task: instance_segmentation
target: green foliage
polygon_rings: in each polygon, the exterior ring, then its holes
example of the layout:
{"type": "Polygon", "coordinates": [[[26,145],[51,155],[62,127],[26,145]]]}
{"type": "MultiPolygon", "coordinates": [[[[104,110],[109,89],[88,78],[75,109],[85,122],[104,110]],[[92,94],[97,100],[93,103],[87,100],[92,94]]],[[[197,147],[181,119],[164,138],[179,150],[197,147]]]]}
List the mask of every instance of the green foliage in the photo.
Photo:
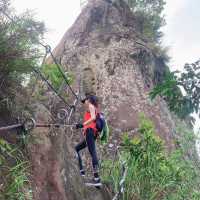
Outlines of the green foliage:
{"type": "Polygon", "coordinates": [[[0,199],[19,200],[31,200],[32,198],[31,190],[29,190],[30,185],[27,172],[28,162],[24,161],[24,157],[22,152],[8,143],[4,140],[0,139],[0,176],[1,188],[0,199]]]}
{"type": "Polygon", "coordinates": [[[174,165],[179,174],[181,179],[180,179],[179,183],[174,182],[176,184],[174,188],[175,192],[168,193],[164,199],[166,200],[170,199],[171,200],[182,200],[180,199],[189,200],[198,200],[200,197],[200,192],[199,187],[200,189],[200,181],[199,170],[197,166],[196,167],[192,161],[192,158],[188,159],[185,159],[182,150],[178,150],[172,154],[169,159],[172,165],[174,165]]]}
{"type": "Polygon", "coordinates": [[[44,32],[44,24],[33,19],[33,15],[29,12],[24,13],[20,15],[16,15],[10,5],[10,0],[0,0],[0,42],[0,104],[1,108],[6,106],[1,102],[5,100],[9,101],[9,104],[15,105],[15,100],[16,94],[21,92],[23,88],[22,84],[27,77],[27,74],[31,73],[33,67],[37,67],[41,55],[38,47],[39,41],[42,37],[44,32]]]}
{"type": "Polygon", "coordinates": [[[164,0],[128,0],[128,4],[135,15],[137,19],[137,21],[139,25],[140,32],[147,38],[155,42],[158,42],[162,35],[161,31],[160,33],[160,28],[166,23],[162,14],[163,10],[164,10],[165,2],[164,0]]]}
{"type": "Polygon", "coordinates": [[[169,195],[168,199],[172,200],[179,199],[192,199],[196,200],[200,199],[200,178],[199,174],[200,168],[199,157],[196,150],[196,142],[198,138],[190,128],[188,128],[188,125],[182,121],[178,119],[176,121],[176,140],[178,148],[178,150],[171,154],[170,158],[174,165],[175,165],[180,169],[182,170],[182,180],[180,184],[178,185],[176,194],[169,194],[169,195]],[[179,198],[176,197],[178,196],[179,198]]]}
{"type": "Polygon", "coordinates": [[[155,86],[153,90],[150,92],[150,96],[152,100],[158,95],[160,95],[165,98],[171,111],[175,112],[180,118],[184,118],[194,112],[199,113],[200,103],[200,61],[190,64],[186,64],[184,67],[184,72],[181,73],[176,71],[177,72],[172,72],[168,74],[162,84],[155,86]],[[180,91],[182,90],[183,92],[180,91]]]}
{"type": "Polygon", "coordinates": [[[101,171],[102,177],[105,182],[108,182],[112,184],[112,187],[115,192],[119,191],[118,190],[120,179],[121,175],[120,177],[120,161],[118,160],[116,160],[114,164],[112,160],[104,160],[101,164],[101,171]]]}
{"type": "Polygon", "coordinates": [[[124,135],[122,148],[120,152],[120,159],[114,162],[107,160],[104,162],[102,171],[104,179],[112,182],[116,193],[117,192],[121,176],[120,175],[120,160],[124,160],[126,162],[127,174],[125,181],[125,190],[121,198],[124,200],[131,200],[135,199],[140,200],[182,200],[180,199],[189,200],[197,200],[200,194],[199,185],[200,181],[199,170],[188,160],[184,160],[183,150],[178,150],[167,156],[165,153],[162,140],[156,135],[152,122],[141,115],[140,120],[139,135],[131,139],[126,135],[124,135]]]}
{"type": "Polygon", "coordinates": [[[105,122],[105,127],[104,125],[103,129],[100,134],[100,141],[102,145],[106,144],[108,141],[110,133],[110,130],[106,119],[105,122]]]}
{"type": "MultiPolygon", "coordinates": [[[[42,71],[51,82],[54,87],[54,88],[59,89],[59,88],[62,84],[64,80],[62,75],[55,64],[51,64],[53,65],[44,65],[42,69],[42,71]]],[[[67,73],[66,75],[68,83],[71,84],[72,84],[74,78],[73,78],[72,74],[67,73]]]]}

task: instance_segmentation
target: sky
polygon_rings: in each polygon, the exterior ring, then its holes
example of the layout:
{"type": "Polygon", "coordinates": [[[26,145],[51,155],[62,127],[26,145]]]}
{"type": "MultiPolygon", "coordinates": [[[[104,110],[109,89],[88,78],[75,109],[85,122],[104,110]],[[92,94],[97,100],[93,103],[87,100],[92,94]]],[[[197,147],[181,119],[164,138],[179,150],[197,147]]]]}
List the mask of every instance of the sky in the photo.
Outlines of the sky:
{"type": "Polygon", "coordinates": [[[55,1],[39,0],[11,0],[13,6],[16,10],[19,14],[20,13],[27,10],[27,9],[32,10],[35,15],[35,18],[39,20],[44,22],[47,28],[47,32],[45,35],[45,42],[46,42],[52,46],[52,48],[56,46],[64,34],[67,30],[74,22],[77,17],[80,13],[81,9],[80,8],[80,0],[59,0],[55,1]]]}
{"type": "Polygon", "coordinates": [[[191,63],[200,59],[200,14],[199,10],[200,6],[200,0],[166,0],[167,4],[164,13],[166,17],[166,21],[167,25],[163,28],[164,36],[163,41],[164,45],[170,47],[169,53],[171,60],[170,64],[172,69],[181,69],[184,65],[187,62],[191,63]]]}

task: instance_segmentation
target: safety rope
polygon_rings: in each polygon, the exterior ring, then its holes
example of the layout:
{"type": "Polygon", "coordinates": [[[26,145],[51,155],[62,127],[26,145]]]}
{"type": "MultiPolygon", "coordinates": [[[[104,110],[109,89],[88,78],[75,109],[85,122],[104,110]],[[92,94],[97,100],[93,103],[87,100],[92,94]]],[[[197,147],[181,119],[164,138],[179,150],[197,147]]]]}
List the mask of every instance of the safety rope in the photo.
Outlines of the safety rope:
{"type": "MultiPolygon", "coordinates": [[[[123,195],[125,188],[125,181],[127,174],[128,169],[126,165],[126,162],[125,161],[121,161],[121,178],[119,182],[118,189],[117,193],[116,193],[112,199],[113,200],[119,200],[121,196],[122,195],[123,195]]],[[[118,146],[115,152],[113,161],[112,166],[114,166],[114,162],[116,161],[117,157],[118,154],[120,157],[120,153],[119,150],[120,146],[118,146]]],[[[112,168],[111,167],[109,174],[109,176],[111,176],[111,172],[112,168]]]]}
{"type": "Polygon", "coordinates": [[[31,118],[26,120],[23,123],[19,124],[15,124],[7,126],[1,127],[0,128],[0,132],[7,131],[20,128],[26,131],[27,132],[33,130],[35,128],[49,128],[53,127],[57,128],[68,127],[72,128],[75,127],[75,124],[63,124],[57,123],[53,124],[49,123],[36,123],[35,119],[31,118]]]}
{"type": "Polygon", "coordinates": [[[70,108],[71,108],[71,107],[63,97],[59,94],[58,94],[56,90],[51,84],[44,76],[40,71],[40,70],[34,68],[34,70],[33,68],[34,72],[38,74],[41,78],[48,86],[63,102],[70,108]]]}
{"type": "Polygon", "coordinates": [[[7,126],[3,127],[0,127],[0,132],[5,131],[16,129],[23,127],[23,125],[21,124],[16,124],[7,126]]]}
{"type": "Polygon", "coordinates": [[[50,45],[44,45],[43,43],[39,42],[39,44],[45,48],[46,52],[46,54],[50,54],[51,57],[53,61],[57,67],[62,76],[69,88],[73,95],[78,99],[79,99],[75,92],[70,85],[68,79],[66,75],[63,71],[56,59],[52,52],[51,47],[50,45]]]}
{"type": "MultiPolygon", "coordinates": [[[[65,85],[65,81],[62,81],[61,85],[60,86],[57,91],[58,94],[61,95],[64,89],[65,85]]],[[[54,107],[56,100],[56,96],[52,99],[52,103],[51,107],[54,107]]]]}
{"type": "Polygon", "coordinates": [[[67,122],[68,121],[69,122],[73,112],[73,110],[74,112],[78,103],[78,99],[75,99],[74,103],[71,107],[70,113],[69,114],[67,122]]]}
{"type": "Polygon", "coordinates": [[[119,200],[121,196],[122,195],[123,195],[125,188],[125,186],[124,185],[127,174],[128,169],[127,168],[125,164],[126,163],[122,163],[121,170],[122,178],[120,179],[118,192],[116,193],[112,200],[119,200]]]}

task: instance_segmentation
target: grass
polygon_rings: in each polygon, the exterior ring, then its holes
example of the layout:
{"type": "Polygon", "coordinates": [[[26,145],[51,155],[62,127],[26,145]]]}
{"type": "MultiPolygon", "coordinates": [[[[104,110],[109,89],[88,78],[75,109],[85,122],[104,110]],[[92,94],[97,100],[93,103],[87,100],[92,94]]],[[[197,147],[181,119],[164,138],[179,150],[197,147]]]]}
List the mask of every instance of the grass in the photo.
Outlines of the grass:
{"type": "Polygon", "coordinates": [[[0,199],[19,200],[32,200],[32,193],[30,189],[30,184],[28,170],[29,166],[29,162],[24,160],[26,160],[22,152],[20,149],[11,145],[4,140],[0,139],[0,168],[1,168],[0,172],[0,176],[4,178],[0,179],[1,188],[0,199]]]}
{"type": "MultiPolygon", "coordinates": [[[[163,145],[163,141],[156,135],[153,123],[148,119],[141,115],[140,120],[139,135],[132,138],[129,138],[126,134],[123,138],[123,141],[118,159],[114,162],[111,160],[105,160],[102,164],[102,176],[104,180],[112,183],[112,186],[115,193],[119,190],[119,184],[121,177],[121,164],[122,160],[126,162],[127,174],[125,181],[125,190],[121,196],[121,200],[195,200],[200,199],[200,171],[198,167],[194,165],[193,161],[184,157],[185,150],[180,148],[168,155],[166,153],[163,145]]],[[[187,139],[188,135],[186,135],[187,139]]]]}

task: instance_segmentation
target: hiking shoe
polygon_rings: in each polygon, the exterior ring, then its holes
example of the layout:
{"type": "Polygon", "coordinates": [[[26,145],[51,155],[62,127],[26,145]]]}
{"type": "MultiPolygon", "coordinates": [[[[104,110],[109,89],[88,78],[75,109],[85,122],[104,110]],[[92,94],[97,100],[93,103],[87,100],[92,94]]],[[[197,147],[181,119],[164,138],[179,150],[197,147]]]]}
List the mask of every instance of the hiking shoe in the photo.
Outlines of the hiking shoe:
{"type": "Polygon", "coordinates": [[[85,170],[80,170],[80,175],[83,177],[85,177],[85,170]]]}
{"type": "Polygon", "coordinates": [[[95,178],[91,180],[91,182],[84,183],[88,186],[93,186],[98,187],[102,186],[102,184],[100,178],[95,178]]]}
{"type": "Polygon", "coordinates": [[[93,180],[95,184],[95,186],[102,186],[101,180],[98,176],[98,178],[94,178],[93,180]]]}

